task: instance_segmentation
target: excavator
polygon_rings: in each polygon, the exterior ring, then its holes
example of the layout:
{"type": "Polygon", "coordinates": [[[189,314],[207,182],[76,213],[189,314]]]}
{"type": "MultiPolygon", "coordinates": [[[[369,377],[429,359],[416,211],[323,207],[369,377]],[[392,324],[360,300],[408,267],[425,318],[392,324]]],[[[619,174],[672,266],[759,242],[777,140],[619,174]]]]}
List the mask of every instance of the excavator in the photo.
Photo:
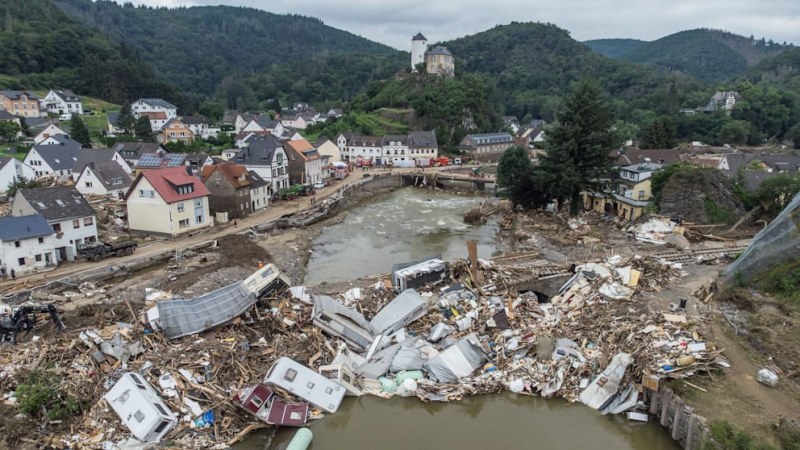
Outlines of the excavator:
{"type": "Polygon", "coordinates": [[[0,343],[7,343],[16,344],[16,335],[20,332],[25,332],[26,336],[33,329],[36,323],[36,314],[48,314],[54,323],[58,331],[62,331],[66,328],[55,306],[51,304],[45,305],[24,305],[13,309],[10,315],[6,316],[0,317],[0,343]]]}

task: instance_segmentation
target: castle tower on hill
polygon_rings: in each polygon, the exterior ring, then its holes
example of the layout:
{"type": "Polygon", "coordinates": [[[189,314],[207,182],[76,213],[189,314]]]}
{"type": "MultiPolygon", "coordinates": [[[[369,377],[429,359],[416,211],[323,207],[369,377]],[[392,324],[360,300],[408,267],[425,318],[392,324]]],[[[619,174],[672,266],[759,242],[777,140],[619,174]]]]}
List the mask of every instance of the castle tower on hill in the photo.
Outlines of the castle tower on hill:
{"type": "Polygon", "coordinates": [[[416,71],[416,67],[418,64],[425,63],[425,54],[428,47],[427,43],[427,39],[420,33],[412,38],[411,61],[411,67],[412,71],[416,71]]]}
{"type": "Polygon", "coordinates": [[[411,61],[411,66],[412,72],[416,72],[418,64],[425,64],[425,69],[427,73],[450,77],[454,76],[454,57],[450,51],[445,47],[441,46],[436,46],[429,50],[426,37],[419,33],[412,38],[411,61]]]}

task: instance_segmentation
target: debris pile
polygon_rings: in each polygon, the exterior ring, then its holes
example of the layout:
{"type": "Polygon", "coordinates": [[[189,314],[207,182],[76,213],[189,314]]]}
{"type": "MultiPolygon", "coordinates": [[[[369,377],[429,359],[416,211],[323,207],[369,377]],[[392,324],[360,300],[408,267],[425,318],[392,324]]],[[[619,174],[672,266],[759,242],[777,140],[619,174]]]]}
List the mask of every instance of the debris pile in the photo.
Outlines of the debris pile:
{"type": "MultiPolygon", "coordinates": [[[[652,312],[637,294],[656,291],[681,276],[671,265],[651,257],[612,257],[575,266],[570,272],[540,261],[457,261],[420,272],[427,282],[396,292],[392,283],[382,281],[367,289],[353,289],[336,297],[312,294],[300,286],[282,290],[274,284],[287,281],[271,263],[244,280],[192,299],[170,299],[162,292],[148,292],[149,306],[129,313],[143,321],[75,330],[20,346],[0,348],[0,390],[12,393],[32,370],[44,370],[60,376],[58,390],[82,401],[82,419],[63,429],[42,418],[48,445],[115,448],[123,439],[158,440],[163,437],[182,447],[227,448],[252,430],[278,424],[296,426],[335,412],[343,395],[415,396],[424,401],[452,401],[471,395],[505,391],[581,402],[603,413],[646,412],[642,400],[648,391],[658,390],[661,380],[687,377],[730,366],[713,344],[703,339],[699,318],[685,313],[685,304],[667,311],[652,312]],[[513,287],[519,280],[553,273],[568,277],[552,299],[513,287]],[[140,402],[141,421],[125,422],[127,402],[140,402]],[[119,393],[123,384],[134,383],[143,393],[133,400],[119,393]],[[237,295],[216,296],[234,289],[237,295]]],[[[397,271],[410,276],[405,265],[397,271]]]]}

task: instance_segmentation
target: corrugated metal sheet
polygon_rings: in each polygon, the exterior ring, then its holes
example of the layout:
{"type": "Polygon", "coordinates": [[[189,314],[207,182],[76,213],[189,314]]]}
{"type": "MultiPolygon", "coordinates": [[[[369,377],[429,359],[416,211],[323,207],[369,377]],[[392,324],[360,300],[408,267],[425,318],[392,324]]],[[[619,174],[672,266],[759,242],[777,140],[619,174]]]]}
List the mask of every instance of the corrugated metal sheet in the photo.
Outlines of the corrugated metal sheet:
{"type": "Polygon", "coordinates": [[[226,322],[242,314],[257,302],[257,297],[247,289],[244,282],[238,282],[212,292],[190,299],[175,299],[158,303],[158,322],[168,340],[198,333],[226,322]]]}

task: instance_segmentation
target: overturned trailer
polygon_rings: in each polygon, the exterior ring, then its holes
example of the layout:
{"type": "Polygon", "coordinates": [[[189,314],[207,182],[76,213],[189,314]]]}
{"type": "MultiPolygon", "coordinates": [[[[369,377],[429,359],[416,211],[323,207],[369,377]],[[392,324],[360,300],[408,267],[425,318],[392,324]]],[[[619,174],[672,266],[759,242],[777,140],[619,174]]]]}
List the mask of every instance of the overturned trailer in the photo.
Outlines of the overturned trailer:
{"type": "Polygon", "coordinates": [[[245,410],[260,420],[272,425],[289,426],[299,427],[305,425],[308,419],[309,409],[309,403],[291,403],[278,396],[267,384],[260,383],[247,387],[233,397],[233,403],[245,410]]]}
{"type": "Polygon", "coordinates": [[[312,320],[314,325],[331,335],[339,337],[344,340],[347,345],[355,350],[362,351],[366,350],[372,342],[374,338],[369,330],[370,326],[362,314],[352,308],[347,307],[336,299],[323,295],[313,295],[312,299],[313,305],[312,320]]]}
{"type": "Polygon", "coordinates": [[[156,306],[147,311],[146,320],[155,329],[160,330],[169,340],[198,333],[227,322],[242,314],[254,305],[261,298],[288,288],[291,281],[273,264],[267,264],[242,281],[234,283],[211,292],[192,298],[176,298],[159,302],[156,306]]]}
{"type": "Polygon", "coordinates": [[[409,263],[397,264],[392,267],[392,279],[394,290],[399,293],[406,290],[438,283],[446,278],[448,274],[448,270],[447,263],[439,258],[431,258],[426,260],[409,263]]]}

